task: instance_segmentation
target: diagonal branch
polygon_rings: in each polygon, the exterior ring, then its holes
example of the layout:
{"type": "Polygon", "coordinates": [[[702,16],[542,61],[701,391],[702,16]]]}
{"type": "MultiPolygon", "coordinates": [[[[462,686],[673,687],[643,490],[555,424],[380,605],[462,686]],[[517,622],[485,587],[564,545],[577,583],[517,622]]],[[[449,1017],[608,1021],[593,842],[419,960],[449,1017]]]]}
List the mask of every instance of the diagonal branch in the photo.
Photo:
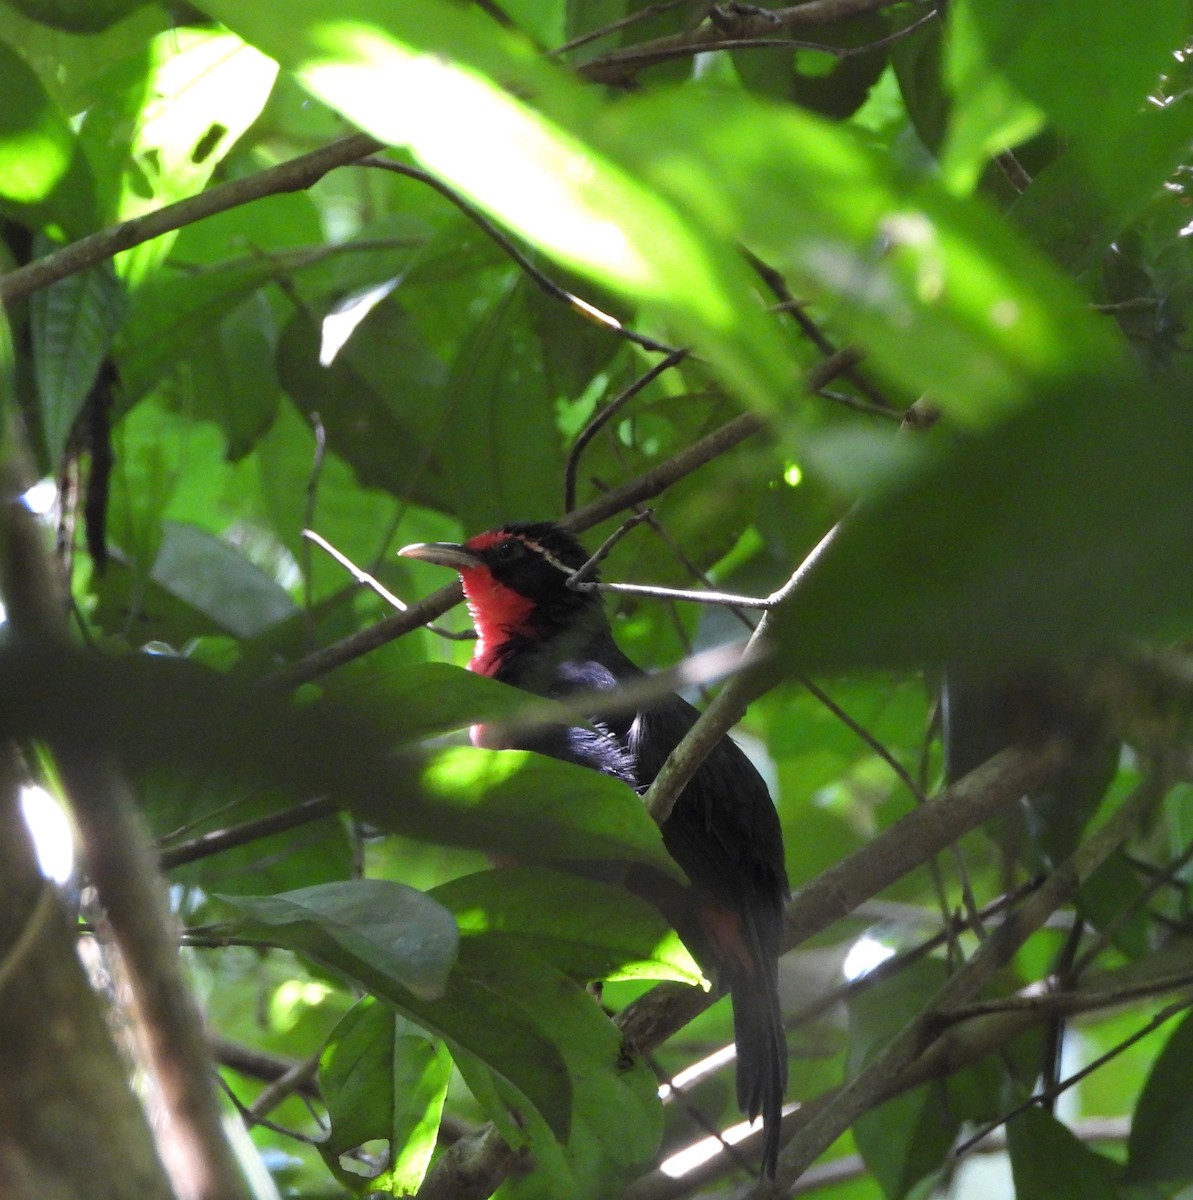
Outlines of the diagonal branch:
{"type": "Polygon", "coordinates": [[[303,190],[313,185],[329,171],[381,150],[385,145],[369,135],[354,132],[306,154],[242,178],[229,181],[136,218],[109,226],[0,277],[0,305],[20,299],[57,281],[94,266],[120,252],[197,221],[270,195],[303,190]]]}

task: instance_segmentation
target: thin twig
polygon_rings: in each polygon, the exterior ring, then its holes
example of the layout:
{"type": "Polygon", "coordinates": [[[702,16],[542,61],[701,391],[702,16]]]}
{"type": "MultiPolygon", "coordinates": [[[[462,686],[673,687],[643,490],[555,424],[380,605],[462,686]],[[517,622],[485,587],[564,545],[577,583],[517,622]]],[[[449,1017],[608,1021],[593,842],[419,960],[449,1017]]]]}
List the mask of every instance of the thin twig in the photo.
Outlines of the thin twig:
{"type": "Polygon", "coordinates": [[[1058,1097],[1176,1016],[1193,1007],[1193,997],[1187,997],[1166,1006],[1158,1012],[1143,1026],[1066,1079],[1056,1081],[1021,1103],[956,1146],[952,1152],[952,1158],[958,1159],[975,1148],[992,1133],[1018,1115],[1034,1106],[1047,1107],[1058,1097]]]}
{"type": "Polygon", "coordinates": [[[903,0],[810,0],[802,4],[775,10],[767,10],[744,6],[732,15],[724,9],[719,23],[705,22],[696,28],[597,56],[576,69],[588,81],[625,87],[643,68],[679,57],[690,57],[725,43],[736,49],[745,41],[775,41],[777,32],[793,36],[802,30],[866,15],[894,5],[903,0]]]}
{"type": "MultiPolygon", "coordinates": [[[[389,590],[371,574],[358,566],[329,542],[311,528],[304,528],[301,532],[302,539],[306,542],[315,544],[341,566],[359,583],[368,587],[395,609],[400,612],[406,612],[410,607],[389,590]]],[[[451,631],[429,622],[424,626],[441,637],[451,640],[468,640],[476,638],[474,631],[451,631]]]]}
{"type": "Polygon", "coordinates": [[[176,846],[161,850],[158,861],[163,870],[171,869],[296,828],[309,823],[332,816],[338,811],[336,805],[325,797],[313,797],[286,809],[205,834],[176,846]]]}
{"type": "Polygon", "coordinates": [[[614,546],[619,542],[636,526],[648,520],[653,515],[651,510],[643,509],[621,523],[617,529],[608,537],[603,542],[584,564],[570,573],[567,580],[567,587],[581,589],[585,583],[585,577],[591,574],[595,569],[608,555],[614,546]]]}
{"type": "Polygon", "coordinates": [[[515,242],[473,205],[446,183],[427,171],[390,159],[371,156],[359,160],[356,165],[389,171],[426,184],[443,196],[499,246],[541,290],[565,304],[581,316],[631,342],[651,351],[672,355],[682,352],[634,330],[558,284],[534,264],[515,242]]]}
{"type": "Polygon", "coordinates": [[[689,2],[689,0],[664,0],[664,2],[649,4],[615,21],[580,35],[548,51],[548,56],[558,56],[617,32],[634,24],[651,19],[689,2]]]}
{"type": "Polygon", "coordinates": [[[848,1083],[828,1106],[802,1128],[781,1153],[777,1178],[780,1187],[796,1180],[863,1112],[868,1111],[889,1088],[893,1080],[921,1054],[939,1032],[936,1013],[969,999],[984,987],[1054,910],[1070,899],[1082,882],[1128,838],[1164,789],[1160,779],[1149,778],[1047,879],[1037,891],[988,938],[962,968],[949,978],[924,1011],[901,1031],[848,1083]]]}
{"type": "Polygon", "coordinates": [[[577,437],[569,452],[564,471],[564,512],[570,512],[575,508],[576,492],[576,482],[580,457],[587,446],[600,430],[633,398],[665,371],[679,364],[688,354],[687,349],[680,349],[672,352],[633,382],[603,408],[596,413],[577,437]]]}

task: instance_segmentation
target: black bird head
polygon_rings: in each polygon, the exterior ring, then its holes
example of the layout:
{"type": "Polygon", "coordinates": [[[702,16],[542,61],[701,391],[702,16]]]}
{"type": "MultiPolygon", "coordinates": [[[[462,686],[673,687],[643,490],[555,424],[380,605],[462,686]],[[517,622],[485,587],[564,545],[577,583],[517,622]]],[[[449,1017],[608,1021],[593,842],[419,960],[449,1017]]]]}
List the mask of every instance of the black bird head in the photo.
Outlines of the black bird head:
{"type": "MultiPolygon", "coordinates": [[[[574,626],[581,615],[602,608],[598,594],[569,586],[574,573],[589,560],[589,554],[571,533],[550,522],[512,523],[478,535],[463,543],[420,543],[403,547],[398,554],[457,569],[482,646],[495,647],[512,638],[534,641],[574,626]]],[[[598,576],[592,571],[585,579],[594,582],[598,576]]]]}

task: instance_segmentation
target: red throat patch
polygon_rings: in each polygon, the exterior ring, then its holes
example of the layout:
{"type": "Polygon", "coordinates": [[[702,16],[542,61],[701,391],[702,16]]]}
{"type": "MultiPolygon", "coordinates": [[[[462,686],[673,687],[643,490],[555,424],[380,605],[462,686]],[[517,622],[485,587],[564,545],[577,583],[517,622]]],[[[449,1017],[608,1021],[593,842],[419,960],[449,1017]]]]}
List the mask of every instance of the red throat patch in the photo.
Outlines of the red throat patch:
{"type": "MultiPolygon", "coordinates": [[[[479,674],[492,675],[497,667],[495,652],[510,636],[527,630],[535,601],[496,581],[489,568],[478,566],[460,571],[463,588],[478,639],[474,654],[468,668],[479,674]]],[[[475,536],[466,545],[471,550],[484,550],[509,536],[498,531],[491,531],[475,536]]]]}

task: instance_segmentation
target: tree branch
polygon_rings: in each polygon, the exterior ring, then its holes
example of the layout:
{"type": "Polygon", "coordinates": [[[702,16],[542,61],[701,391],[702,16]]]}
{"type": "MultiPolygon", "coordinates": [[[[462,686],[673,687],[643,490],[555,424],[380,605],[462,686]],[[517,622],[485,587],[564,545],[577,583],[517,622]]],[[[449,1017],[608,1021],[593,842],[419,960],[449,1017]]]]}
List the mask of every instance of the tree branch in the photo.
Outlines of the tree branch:
{"type": "Polygon", "coordinates": [[[226,182],[136,218],[103,229],[0,277],[0,304],[6,304],[29,295],[57,281],[87,269],[127,249],[216,214],[273,194],[305,190],[331,170],[383,149],[385,144],[370,136],[355,132],[306,154],[248,176],[226,182]]]}
{"type": "Polygon", "coordinates": [[[776,1180],[780,1188],[791,1185],[860,1116],[886,1095],[894,1082],[940,1033],[938,1012],[965,1002],[982,989],[1054,911],[1072,897],[1082,882],[1128,838],[1144,815],[1154,805],[1162,788],[1154,778],[1146,782],[1091,836],[980,946],[971,959],[944,984],[922,1014],[913,1020],[788,1143],[780,1157],[776,1180]]]}
{"type": "Polygon", "coordinates": [[[602,54],[577,68],[578,74],[587,81],[620,87],[629,86],[642,69],[681,57],[692,57],[726,42],[789,42],[801,31],[866,15],[893,6],[903,0],[809,0],[805,4],[774,10],[743,6],[735,11],[731,8],[722,9],[716,21],[708,20],[693,29],[602,54]]]}
{"type": "MultiPolygon", "coordinates": [[[[178,1196],[198,1200],[247,1200],[249,1193],[223,1131],[201,1015],[182,972],[163,884],[157,872],[154,852],[126,782],[103,749],[58,736],[49,744],[78,825],[87,873],[104,910],[132,991],[141,1047],[158,1086],[165,1118],[157,1132],[158,1146],[178,1196]]],[[[0,583],[14,640],[53,648],[66,644],[65,604],[50,570],[33,517],[19,500],[7,499],[0,520],[0,583]]],[[[0,492],[7,498],[23,494],[18,471],[10,460],[0,472],[0,492]]]]}

